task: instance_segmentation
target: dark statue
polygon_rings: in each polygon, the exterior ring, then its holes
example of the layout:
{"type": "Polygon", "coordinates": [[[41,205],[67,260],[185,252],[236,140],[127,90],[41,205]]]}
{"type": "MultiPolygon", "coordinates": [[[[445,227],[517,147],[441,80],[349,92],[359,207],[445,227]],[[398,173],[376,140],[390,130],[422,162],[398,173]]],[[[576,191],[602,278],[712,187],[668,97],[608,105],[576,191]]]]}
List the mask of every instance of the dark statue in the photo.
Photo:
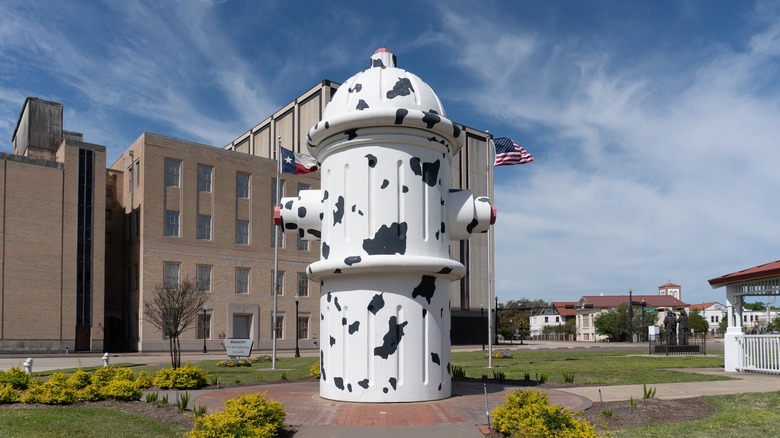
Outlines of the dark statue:
{"type": "Polygon", "coordinates": [[[666,333],[666,341],[667,345],[676,345],[677,331],[677,320],[674,312],[669,311],[666,316],[664,320],[664,326],[666,333]]]}
{"type": "Polygon", "coordinates": [[[688,317],[684,310],[680,310],[680,315],[677,322],[679,333],[679,345],[688,345],[689,328],[689,324],[688,317]]]}

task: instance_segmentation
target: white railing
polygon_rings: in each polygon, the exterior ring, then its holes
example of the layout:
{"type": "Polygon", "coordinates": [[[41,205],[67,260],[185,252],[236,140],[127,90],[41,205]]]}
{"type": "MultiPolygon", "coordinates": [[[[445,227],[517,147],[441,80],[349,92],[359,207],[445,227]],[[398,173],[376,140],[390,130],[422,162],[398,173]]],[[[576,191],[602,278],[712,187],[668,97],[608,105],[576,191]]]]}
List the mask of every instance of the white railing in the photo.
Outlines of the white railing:
{"type": "Polygon", "coordinates": [[[744,371],[768,373],[780,373],[780,335],[742,335],[736,337],[739,347],[739,351],[736,369],[738,371],[744,371]]]}

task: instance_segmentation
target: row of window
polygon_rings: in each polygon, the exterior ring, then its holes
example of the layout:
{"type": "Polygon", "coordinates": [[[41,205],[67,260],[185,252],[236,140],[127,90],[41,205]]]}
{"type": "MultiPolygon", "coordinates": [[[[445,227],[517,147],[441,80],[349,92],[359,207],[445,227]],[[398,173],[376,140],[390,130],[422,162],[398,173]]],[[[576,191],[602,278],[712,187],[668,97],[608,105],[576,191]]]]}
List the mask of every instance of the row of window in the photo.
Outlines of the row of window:
{"type": "MultiPolygon", "coordinates": [[[[202,313],[198,314],[197,333],[197,339],[212,339],[212,332],[211,328],[212,322],[212,313],[202,313]]],[[[309,339],[310,335],[309,325],[310,315],[299,315],[297,327],[298,332],[297,335],[298,339],[309,339]]],[[[275,331],[277,339],[281,339],[285,338],[285,332],[284,327],[285,315],[277,313],[276,324],[276,329],[275,331]]],[[[232,322],[234,326],[251,327],[251,321],[252,315],[233,315],[234,322],[232,322]]],[[[244,333],[240,334],[233,333],[235,335],[244,336],[249,335],[244,333]]],[[[274,319],[271,315],[271,321],[274,319]]]]}
{"type": "MultiPolygon", "coordinates": [[[[163,284],[167,287],[175,287],[181,282],[181,264],[177,262],[164,262],[163,284]]],[[[240,267],[236,267],[234,272],[235,276],[235,294],[249,294],[251,289],[250,280],[250,268],[240,267]]],[[[196,280],[198,285],[208,292],[212,292],[213,276],[213,265],[196,265],[196,280]]],[[[297,272],[297,296],[306,297],[309,295],[308,288],[308,278],[304,272],[297,272]]],[[[277,271],[277,295],[283,295],[284,287],[284,271],[277,271]]],[[[275,287],[272,283],[271,290],[275,287]]]]}
{"type": "MultiPolygon", "coordinates": [[[[170,158],[165,158],[164,163],[164,183],[165,187],[181,187],[181,169],[182,161],[170,158]]],[[[203,164],[197,164],[197,187],[199,192],[212,192],[212,184],[214,168],[215,167],[203,164]]],[[[246,173],[236,172],[236,198],[249,198],[250,194],[250,183],[251,175],[246,173]]]]}

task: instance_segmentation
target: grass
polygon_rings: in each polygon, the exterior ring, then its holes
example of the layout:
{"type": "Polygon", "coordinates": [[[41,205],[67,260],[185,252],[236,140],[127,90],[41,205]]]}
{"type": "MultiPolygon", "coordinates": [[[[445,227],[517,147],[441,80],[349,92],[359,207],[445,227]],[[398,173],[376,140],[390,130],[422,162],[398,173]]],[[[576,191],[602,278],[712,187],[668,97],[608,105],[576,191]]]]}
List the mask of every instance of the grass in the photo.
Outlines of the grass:
{"type": "MultiPolygon", "coordinates": [[[[272,370],[271,362],[254,363],[251,367],[218,367],[217,363],[221,360],[209,360],[193,364],[201,368],[207,375],[207,382],[210,383],[213,375],[217,377],[220,385],[235,384],[264,383],[276,383],[286,381],[282,377],[283,373],[288,381],[300,381],[310,378],[309,369],[318,358],[314,357],[301,357],[299,358],[277,358],[276,369],[272,370]]],[[[162,368],[169,368],[170,364],[165,363],[161,366],[143,366],[133,368],[136,373],[145,370],[152,375],[162,368]]]]}
{"type": "Polygon", "coordinates": [[[780,422],[780,392],[768,392],[704,397],[716,407],[716,413],[712,416],[700,420],[661,425],[632,428],[613,433],[616,438],[655,437],[667,437],[706,438],[712,437],[723,438],[741,438],[747,436],[777,436],[777,426],[780,422]]]}
{"type": "MultiPolygon", "coordinates": [[[[511,359],[493,359],[493,367],[503,372],[508,380],[522,380],[525,374],[543,373],[549,376],[548,381],[552,383],[564,383],[564,374],[576,374],[577,385],[612,385],[668,383],[725,380],[729,377],[697,374],[668,371],[669,368],[722,368],[724,358],[715,356],[651,356],[638,352],[557,352],[535,351],[513,351],[511,359]]],[[[457,352],[452,354],[452,363],[463,368],[467,378],[478,378],[486,372],[488,360],[486,352],[457,352]]]]}
{"type": "Polygon", "coordinates": [[[67,438],[74,437],[105,436],[135,438],[156,437],[181,437],[188,430],[183,428],[121,411],[115,408],[73,406],[69,407],[53,407],[29,409],[0,409],[0,437],[17,437],[32,438],[39,437],[54,438],[58,437],[67,438]]]}

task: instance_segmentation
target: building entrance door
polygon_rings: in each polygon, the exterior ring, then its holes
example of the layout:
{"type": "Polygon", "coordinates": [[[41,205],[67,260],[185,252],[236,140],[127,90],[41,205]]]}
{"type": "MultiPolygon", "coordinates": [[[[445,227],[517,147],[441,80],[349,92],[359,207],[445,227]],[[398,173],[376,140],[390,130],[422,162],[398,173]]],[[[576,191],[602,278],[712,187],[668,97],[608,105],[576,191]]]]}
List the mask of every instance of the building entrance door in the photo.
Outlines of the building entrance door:
{"type": "Polygon", "coordinates": [[[75,350],[78,351],[90,351],[90,337],[91,327],[86,325],[76,325],[75,350]]]}
{"type": "Polygon", "coordinates": [[[233,314],[233,334],[232,338],[237,339],[251,339],[250,332],[252,319],[252,315],[239,315],[233,314]]]}

